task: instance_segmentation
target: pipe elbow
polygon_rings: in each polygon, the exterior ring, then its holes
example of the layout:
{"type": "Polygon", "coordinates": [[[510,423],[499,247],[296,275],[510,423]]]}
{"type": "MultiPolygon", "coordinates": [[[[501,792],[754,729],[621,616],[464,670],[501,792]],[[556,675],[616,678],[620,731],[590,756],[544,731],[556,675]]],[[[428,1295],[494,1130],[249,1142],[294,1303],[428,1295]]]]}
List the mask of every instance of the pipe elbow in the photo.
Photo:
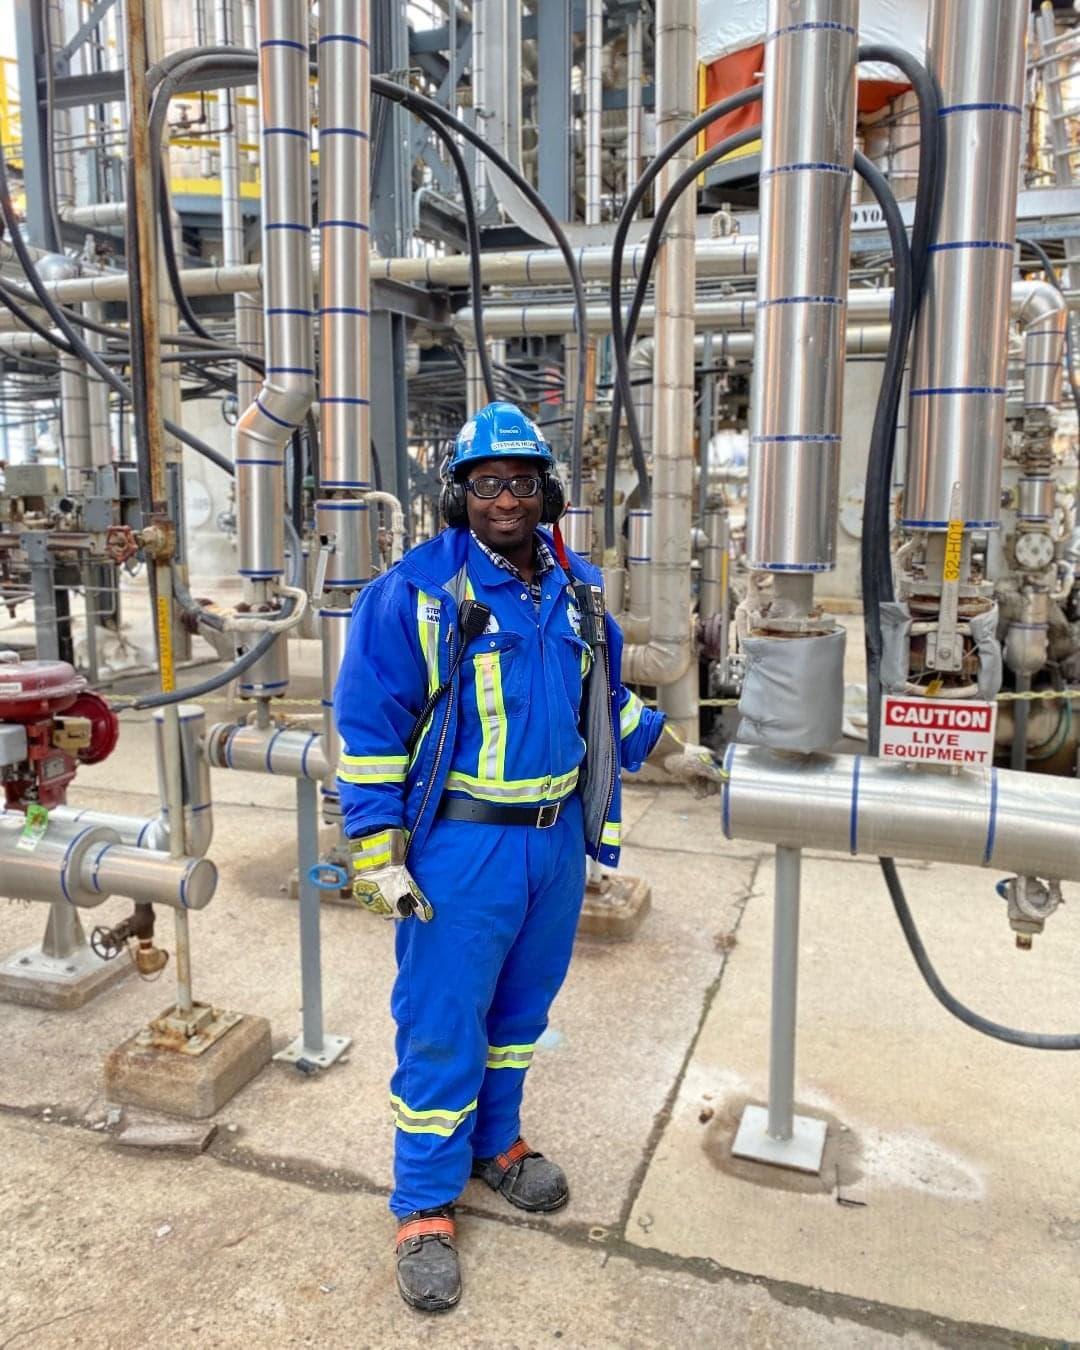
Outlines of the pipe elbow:
{"type": "Polygon", "coordinates": [[[1023,283],[1023,297],[1017,315],[1018,322],[1025,331],[1035,323],[1039,324],[1040,330],[1060,332],[1064,336],[1067,320],[1068,306],[1065,297],[1050,283],[1042,281],[1023,283]]]}
{"type": "Polygon", "coordinates": [[[666,686],[674,683],[684,675],[690,666],[692,652],[689,634],[686,639],[677,641],[652,640],[646,643],[631,645],[624,649],[622,661],[622,676],[627,683],[666,686]]]}

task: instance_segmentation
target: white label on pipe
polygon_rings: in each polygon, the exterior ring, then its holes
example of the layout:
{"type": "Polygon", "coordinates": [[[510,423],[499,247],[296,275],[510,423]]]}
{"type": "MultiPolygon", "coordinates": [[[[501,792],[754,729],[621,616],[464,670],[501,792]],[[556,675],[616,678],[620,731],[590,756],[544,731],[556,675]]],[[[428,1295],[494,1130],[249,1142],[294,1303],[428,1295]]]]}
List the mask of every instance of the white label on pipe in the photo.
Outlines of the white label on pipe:
{"type": "Polygon", "coordinates": [[[885,696],[882,710],[880,754],[883,759],[937,763],[958,766],[992,767],[997,705],[975,700],[948,700],[929,698],[885,696]]]}

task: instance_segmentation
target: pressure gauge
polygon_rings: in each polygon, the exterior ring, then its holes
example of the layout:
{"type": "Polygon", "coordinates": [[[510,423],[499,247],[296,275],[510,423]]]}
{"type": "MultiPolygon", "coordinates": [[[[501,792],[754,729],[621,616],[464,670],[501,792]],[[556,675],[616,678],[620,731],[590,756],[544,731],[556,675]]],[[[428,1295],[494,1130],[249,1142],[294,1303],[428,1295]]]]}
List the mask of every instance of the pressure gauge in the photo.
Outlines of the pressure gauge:
{"type": "Polygon", "coordinates": [[[1026,570],[1040,570],[1050,565],[1054,557],[1054,545],[1049,536],[1040,532],[1025,531],[1016,535],[1014,549],[1017,565],[1026,570]]]}

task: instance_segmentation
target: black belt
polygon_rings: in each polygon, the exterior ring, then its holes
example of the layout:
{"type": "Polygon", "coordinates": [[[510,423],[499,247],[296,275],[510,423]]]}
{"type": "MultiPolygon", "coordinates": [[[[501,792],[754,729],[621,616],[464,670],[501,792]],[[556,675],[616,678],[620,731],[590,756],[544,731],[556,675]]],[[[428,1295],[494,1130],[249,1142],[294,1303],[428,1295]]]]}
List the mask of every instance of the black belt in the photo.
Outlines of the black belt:
{"type": "Polygon", "coordinates": [[[557,803],[539,806],[523,806],[499,805],[462,797],[444,797],[437,812],[439,817],[453,820],[500,825],[518,825],[544,829],[552,827],[557,821],[566,798],[557,803]]]}

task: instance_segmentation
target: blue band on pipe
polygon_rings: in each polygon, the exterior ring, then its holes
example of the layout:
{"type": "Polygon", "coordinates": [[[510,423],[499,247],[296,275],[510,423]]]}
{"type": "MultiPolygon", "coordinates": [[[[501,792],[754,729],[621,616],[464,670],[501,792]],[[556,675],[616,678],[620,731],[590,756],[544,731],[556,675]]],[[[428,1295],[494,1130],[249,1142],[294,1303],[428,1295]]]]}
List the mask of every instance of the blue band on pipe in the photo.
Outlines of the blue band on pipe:
{"type": "Polygon", "coordinates": [[[305,44],[293,40],[285,39],[266,39],[259,43],[260,48],[279,47],[290,48],[298,50],[306,54],[308,50],[305,44]]]}
{"type": "Polygon", "coordinates": [[[98,883],[98,877],[101,860],[106,852],[114,846],[112,843],[107,843],[102,846],[94,860],[91,882],[93,888],[97,893],[101,894],[101,889],[98,883]]]}
{"type": "Polygon", "coordinates": [[[309,139],[309,132],[303,129],[283,126],[275,126],[262,128],[262,136],[279,135],[288,135],[305,139],[309,139]]]}
{"type": "Polygon", "coordinates": [[[266,372],[268,375],[273,374],[292,374],[308,376],[314,376],[316,372],[313,368],[301,367],[267,367],[266,372]]]}
{"type": "Polygon", "coordinates": [[[279,728],[272,736],[267,745],[264,760],[264,765],[267,772],[273,775],[272,762],[272,754],[273,746],[284,730],[283,728],[279,728]]]}
{"type": "Polygon", "coordinates": [[[74,903],[67,889],[67,872],[72,852],[76,844],[86,835],[90,832],[90,827],[79,832],[71,839],[65,851],[60,867],[59,878],[61,889],[65,899],[70,903],[74,903]]]}
{"type": "Polygon", "coordinates": [[[347,314],[364,317],[369,317],[370,313],[369,309],[355,306],[324,306],[319,309],[319,314],[347,314]]]}
{"type": "Polygon", "coordinates": [[[136,847],[141,849],[144,845],[144,841],[147,831],[151,829],[155,822],[150,819],[141,827],[136,840],[136,847]]]}
{"type": "Polygon", "coordinates": [[[640,557],[634,556],[628,556],[627,561],[633,563],[647,564],[652,560],[649,556],[640,557]]]}
{"type": "Polygon", "coordinates": [[[283,467],[283,461],[257,458],[244,458],[236,460],[237,467],[250,466],[283,467]]]}
{"type": "Polygon", "coordinates": [[[1015,245],[1011,242],[988,240],[971,240],[969,241],[954,241],[929,245],[928,252],[939,252],[959,250],[998,250],[1013,253],[1015,245]]]}
{"type": "Polygon", "coordinates": [[[315,311],[303,308],[275,307],[266,309],[265,312],[268,316],[285,315],[292,315],[304,317],[311,317],[315,311]]]}
{"type": "Polygon", "coordinates": [[[336,864],[330,863],[317,863],[308,870],[307,877],[309,883],[321,890],[341,890],[348,884],[348,874],[344,868],[336,864]]]}
{"type": "Polygon", "coordinates": [[[991,768],[991,782],[989,820],[986,845],[983,860],[983,866],[989,865],[992,859],[995,844],[998,791],[998,772],[996,768],[991,768]]]}
{"type": "MultiPolygon", "coordinates": [[[[906,529],[948,529],[950,522],[946,520],[903,520],[899,523],[906,529]]],[[[999,520],[964,520],[964,529],[999,529],[1002,524],[999,520]]]]}
{"type": "Polygon", "coordinates": [[[729,841],[732,837],[730,830],[730,818],[731,766],[735,749],[735,743],[731,742],[726,750],[723,765],[724,770],[728,775],[728,780],[722,786],[722,828],[724,835],[729,841]]]}
{"type": "MultiPolygon", "coordinates": [[[[331,586],[338,587],[351,587],[363,585],[365,578],[348,578],[334,577],[326,576],[326,583],[331,586]]],[[[349,610],[344,612],[348,614],[349,610]]],[[[333,706],[329,704],[325,706],[333,706]]]]}
{"type": "Polygon", "coordinates": [[[757,308],[761,309],[781,305],[812,304],[842,306],[846,305],[846,297],[818,295],[800,295],[796,296],[781,297],[757,302],[757,308]]]}
{"type": "Polygon", "coordinates": [[[1002,396],[1006,394],[1006,387],[982,386],[962,387],[939,387],[910,390],[910,397],[920,397],[966,395],[985,395],[1002,396]]]}
{"type": "Polygon", "coordinates": [[[369,226],[366,222],[344,219],[330,219],[319,221],[319,228],[330,227],[354,228],[365,232],[369,230],[369,226]]]}
{"type": "Polygon", "coordinates": [[[765,36],[766,43],[785,35],[802,32],[819,30],[840,32],[852,36],[857,36],[857,30],[852,26],[833,21],[817,21],[790,25],[773,31],[765,36]]]}
{"type": "Polygon", "coordinates": [[[281,574],[282,569],[278,568],[274,569],[239,569],[237,574],[251,579],[260,580],[270,580],[281,574]]]}
{"type": "MultiPolygon", "coordinates": [[[[319,617],[334,618],[345,618],[347,619],[351,617],[351,610],[347,608],[335,608],[319,608],[318,613],[319,617]]],[[[323,700],[323,706],[332,706],[328,701],[323,700]]]]}
{"type": "Polygon", "coordinates": [[[259,410],[267,419],[284,428],[293,429],[293,424],[277,416],[268,410],[258,397],[254,400],[259,410]]]}
{"type": "Polygon", "coordinates": [[[816,573],[832,571],[835,567],[835,563],[809,564],[763,563],[756,562],[749,565],[751,570],[775,573],[816,573]]]}
{"type": "Polygon", "coordinates": [[[1016,115],[1023,115],[1020,106],[1001,102],[974,102],[946,106],[939,109],[939,116],[943,117],[957,113],[981,111],[992,111],[1005,112],[1016,115]]]}
{"type": "Polygon", "coordinates": [[[347,490],[361,490],[370,488],[370,483],[365,481],[357,480],[340,481],[322,480],[319,486],[324,489],[347,490]]]}
{"type": "Polygon", "coordinates": [[[366,140],[370,139],[367,131],[355,128],[347,127],[326,128],[320,128],[319,133],[320,140],[321,138],[333,135],[338,135],[351,136],[355,138],[366,140]]]}
{"type": "Polygon", "coordinates": [[[320,405],[335,405],[370,406],[370,400],[357,396],[329,396],[320,399],[320,405]]]}
{"type": "Polygon", "coordinates": [[[841,436],[833,434],[779,434],[775,435],[756,435],[751,437],[751,442],[756,444],[773,443],[796,443],[803,442],[832,444],[841,442],[841,436]]]}
{"type": "Polygon", "coordinates": [[[244,680],[241,676],[240,687],[244,689],[273,690],[287,687],[288,681],[283,680],[268,682],[244,680]]]}
{"type": "Polygon", "coordinates": [[[830,173],[850,177],[852,170],[844,165],[827,162],[800,162],[786,165],[776,166],[762,172],[760,176],[763,180],[776,175],[791,173],[811,171],[830,173]]]}
{"type": "Polygon", "coordinates": [[[854,761],[852,783],[852,794],[849,827],[849,850],[853,856],[858,854],[858,797],[862,756],[856,754],[854,761]]]}
{"type": "Polygon", "coordinates": [[[312,745],[318,738],[317,733],[312,733],[304,747],[301,756],[301,773],[303,777],[307,778],[307,763],[308,755],[312,745]]]}
{"type": "Polygon", "coordinates": [[[336,501],[320,501],[316,503],[317,510],[322,511],[367,511],[368,507],[365,502],[345,501],[340,502],[336,501]]]}
{"type": "Polygon", "coordinates": [[[357,45],[367,48],[369,44],[368,40],[358,36],[347,34],[328,34],[320,37],[318,41],[318,45],[322,45],[330,42],[342,42],[357,45]]]}
{"type": "Polygon", "coordinates": [[[277,223],[269,223],[264,226],[265,231],[273,231],[282,230],[300,232],[309,235],[311,227],[307,224],[296,222],[279,222],[277,223]]]}

